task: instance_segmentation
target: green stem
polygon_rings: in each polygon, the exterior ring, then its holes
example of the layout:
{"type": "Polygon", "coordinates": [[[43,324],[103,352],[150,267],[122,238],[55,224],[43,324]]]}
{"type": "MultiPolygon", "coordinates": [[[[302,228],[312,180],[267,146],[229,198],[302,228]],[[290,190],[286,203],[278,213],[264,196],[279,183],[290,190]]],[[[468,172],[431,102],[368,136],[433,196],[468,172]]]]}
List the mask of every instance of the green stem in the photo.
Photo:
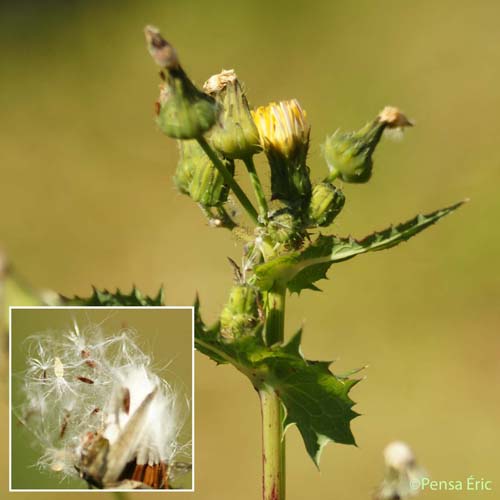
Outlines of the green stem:
{"type": "Polygon", "coordinates": [[[324,180],[324,182],[332,182],[340,175],[340,171],[334,170],[330,172],[330,173],[324,180]]]}
{"type": "Polygon", "coordinates": [[[275,287],[266,293],[266,320],[264,330],[264,338],[268,346],[278,343],[283,342],[284,334],[285,305],[286,291],[286,287],[275,287]]]}
{"type": "MultiPolygon", "coordinates": [[[[279,396],[272,388],[265,386],[259,389],[259,395],[261,404],[263,441],[263,500],[285,500],[285,442],[283,431],[284,410],[279,396]]],[[[267,345],[283,342],[284,336],[284,319],[286,291],[286,287],[277,287],[267,293],[266,302],[266,320],[264,334],[267,345]]]]}
{"type": "Polygon", "coordinates": [[[263,222],[267,220],[268,210],[268,206],[267,202],[261,182],[258,176],[252,156],[249,156],[243,160],[248,171],[253,188],[257,199],[259,210],[259,214],[263,222]]]}
{"type": "Polygon", "coordinates": [[[246,195],[211,147],[203,136],[196,139],[204,151],[213,163],[231,189],[255,224],[258,224],[258,215],[256,210],[246,195]]]}
{"type": "Polygon", "coordinates": [[[261,406],[263,435],[262,433],[263,473],[263,500],[285,500],[285,470],[284,465],[285,447],[285,443],[283,435],[283,412],[281,402],[275,391],[271,388],[264,388],[259,391],[261,406]]]}

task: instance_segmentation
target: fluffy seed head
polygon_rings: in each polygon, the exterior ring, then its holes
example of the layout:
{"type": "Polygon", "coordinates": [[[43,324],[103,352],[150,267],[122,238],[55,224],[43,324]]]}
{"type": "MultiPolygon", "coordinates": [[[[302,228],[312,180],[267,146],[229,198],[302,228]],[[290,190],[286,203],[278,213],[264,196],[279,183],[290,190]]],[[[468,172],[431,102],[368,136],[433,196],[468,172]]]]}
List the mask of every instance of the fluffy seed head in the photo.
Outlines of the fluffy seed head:
{"type": "Polygon", "coordinates": [[[418,494],[420,481],[424,475],[423,469],[418,466],[414,453],[406,443],[399,441],[395,441],[388,444],[384,450],[384,459],[386,468],[385,472],[385,476],[375,496],[375,500],[391,500],[398,499],[402,500],[412,498],[418,494]]]}
{"type": "Polygon", "coordinates": [[[403,471],[411,467],[415,464],[415,457],[413,452],[409,446],[405,443],[400,441],[395,441],[388,444],[384,450],[384,457],[387,468],[390,467],[396,470],[403,471]]]}
{"type": "MultiPolygon", "coordinates": [[[[27,368],[23,374],[23,400],[17,411],[19,419],[34,435],[43,453],[38,462],[39,467],[67,476],[78,474],[92,484],[102,487],[116,486],[123,477],[126,466],[149,467],[155,471],[165,471],[180,453],[186,456],[187,448],[179,444],[179,436],[186,414],[187,406],[169,384],[151,370],[151,358],[136,345],[132,331],[126,330],[110,337],[104,337],[96,326],[81,332],[76,324],[68,332],[31,336],[27,342],[27,368]]],[[[166,487],[167,479],[155,476],[154,487],[166,487]]],[[[146,483],[145,475],[135,482],[146,483]]]]}

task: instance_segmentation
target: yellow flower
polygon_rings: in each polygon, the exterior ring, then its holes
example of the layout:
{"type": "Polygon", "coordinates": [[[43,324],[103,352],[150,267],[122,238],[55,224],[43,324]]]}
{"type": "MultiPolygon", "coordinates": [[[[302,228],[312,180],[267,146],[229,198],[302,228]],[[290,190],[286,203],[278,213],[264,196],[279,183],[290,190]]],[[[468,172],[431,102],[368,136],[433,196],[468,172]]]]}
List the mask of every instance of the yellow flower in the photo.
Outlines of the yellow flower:
{"type": "Polygon", "coordinates": [[[267,152],[272,149],[280,153],[288,159],[294,156],[298,153],[305,156],[302,158],[305,160],[309,138],[310,127],[306,124],[306,115],[296,98],[288,101],[282,101],[278,103],[271,103],[266,106],[262,106],[253,111],[252,114],[258,130],[261,144],[264,150],[267,152]]]}
{"type": "Polygon", "coordinates": [[[252,115],[258,130],[260,143],[268,159],[271,170],[271,183],[272,199],[278,199],[294,207],[308,205],[311,193],[311,185],[308,168],[306,162],[309,140],[310,127],[307,125],[305,113],[296,99],[288,100],[257,108],[252,115]]]}

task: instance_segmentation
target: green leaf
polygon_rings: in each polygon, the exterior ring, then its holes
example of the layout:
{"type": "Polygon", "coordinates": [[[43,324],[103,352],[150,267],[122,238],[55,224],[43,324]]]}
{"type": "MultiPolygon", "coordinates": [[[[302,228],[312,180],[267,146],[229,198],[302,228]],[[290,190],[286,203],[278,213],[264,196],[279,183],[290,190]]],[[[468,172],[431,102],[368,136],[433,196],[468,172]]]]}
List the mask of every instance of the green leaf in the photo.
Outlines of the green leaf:
{"type": "Polygon", "coordinates": [[[343,238],[332,235],[327,236],[321,235],[304,250],[278,257],[256,267],[254,277],[254,284],[264,290],[270,290],[275,284],[286,285],[291,292],[299,292],[304,289],[318,290],[314,283],[321,279],[325,279],[328,270],[332,264],[350,259],[360,254],[387,249],[409,239],[435,223],[461,206],[465,202],[459,202],[449,207],[424,215],[419,215],[408,221],[403,223],[372,234],[360,240],[356,240],[352,238],[343,238]]]}
{"type": "Polygon", "coordinates": [[[198,350],[219,364],[230,363],[249,378],[256,389],[274,390],[280,398],[286,413],[284,424],[285,429],[295,424],[301,434],[308,453],[318,466],[324,444],[330,441],[346,444],[356,444],[350,428],[350,421],[358,415],[352,408],[354,403],[349,396],[349,391],[359,380],[350,379],[345,375],[337,378],[329,369],[331,363],[305,360],[300,350],[301,330],[287,344],[268,347],[263,342],[260,329],[255,330],[255,334],[229,342],[221,338],[219,324],[208,328],[202,321],[199,312],[199,304],[198,299],[196,303],[195,345],[198,350]]]}
{"type": "Polygon", "coordinates": [[[143,294],[134,286],[129,294],[124,294],[118,289],[113,293],[107,290],[99,290],[93,287],[93,292],[91,296],[87,298],[76,296],[71,298],[60,296],[61,305],[68,306],[160,306],[164,305],[164,291],[162,286],[155,297],[150,297],[143,294]]]}

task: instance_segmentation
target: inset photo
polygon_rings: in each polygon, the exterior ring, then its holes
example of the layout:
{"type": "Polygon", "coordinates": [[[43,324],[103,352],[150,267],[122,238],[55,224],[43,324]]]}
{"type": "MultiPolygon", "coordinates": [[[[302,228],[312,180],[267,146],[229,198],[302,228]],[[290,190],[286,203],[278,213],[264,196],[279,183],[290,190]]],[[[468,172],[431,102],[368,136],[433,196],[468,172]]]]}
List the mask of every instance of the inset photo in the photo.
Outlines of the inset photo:
{"type": "Polygon", "coordinates": [[[10,311],[10,397],[11,411],[10,434],[10,491],[56,490],[87,491],[91,489],[114,490],[132,490],[193,491],[193,447],[194,443],[193,398],[193,308],[144,307],[56,308],[41,307],[23,308],[12,307],[10,311]]]}

